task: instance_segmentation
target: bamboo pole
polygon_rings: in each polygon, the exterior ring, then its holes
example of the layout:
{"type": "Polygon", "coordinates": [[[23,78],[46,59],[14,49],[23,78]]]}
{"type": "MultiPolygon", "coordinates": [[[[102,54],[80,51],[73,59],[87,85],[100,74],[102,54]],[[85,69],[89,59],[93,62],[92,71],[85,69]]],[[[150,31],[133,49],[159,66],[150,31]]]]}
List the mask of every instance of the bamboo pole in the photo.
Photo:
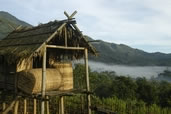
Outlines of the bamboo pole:
{"type": "Polygon", "coordinates": [[[59,114],[64,114],[64,97],[62,96],[60,96],[60,97],[59,101],[60,99],[59,104],[59,114]]]}
{"type": "MultiPolygon", "coordinates": [[[[88,51],[85,47],[85,63],[86,77],[86,87],[88,93],[90,91],[89,78],[88,64],[88,51]]],[[[88,114],[91,114],[91,102],[90,95],[91,94],[87,93],[87,99],[88,105],[87,106],[88,114]]]]}
{"type": "Polygon", "coordinates": [[[11,109],[12,111],[12,109],[14,106],[16,102],[16,100],[15,100],[13,101],[12,101],[10,105],[4,110],[3,110],[2,114],[7,114],[11,109]]]}
{"type": "Polygon", "coordinates": [[[37,106],[36,108],[37,102],[35,98],[34,99],[33,101],[34,105],[34,111],[33,109],[34,114],[38,113],[37,112],[37,106]]]}
{"type": "Polygon", "coordinates": [[[72,19],[73,15],[74,17],[75,15],[77,12],[78,11],[74,11],[71,16],[68,15],[66,11],[64,11],[65,16],[69,19],[72,19]]]}
{"type": "MultiPolygon", "coordinates": [[[[3,99],[2,106],[2,110],[3,112],[6,108],[6,101],[5,103],[6,99],[6,92],[4,90],[2,93],[2,101],[3,99]]],[[[5,90],[5,85],[4,88],[5,90]]],[[[4,82],[4,84],[5,84],[5,83],[4,82]]]]}
{"type": "Polygon", "coordinates": [[[2,104],[2,110],[4,111],[6,108],[6,103],[4,101],[2,104]]]}
{"type": "Polygon", "coordinates": [[[19,100],[17,100],[14,107],[14,114],[18,114],[18,112],[19,100]]]}
{"type": "Polygon", "coordinates": [[[58,114],[62,113],[61,112],[61,108],[60,105],[61,107],[60,103],[60,99],[59,98],[58,105],[59,103],[58,108],[58,114]]]}
{"type": "MultiPolygon", "coordinates": [[[[60,96],[59,103],[59,114],[64,114],[64,97],[62,96],[60,96]]],[[[65,47],[62,48],[67,49],[68,48],[67,45],[67,28],[65,26],[65,47]]],[[[56,45],[55,47],[57,47],[56,45]]]]}
{"type": "Polygon", "coordinates": [[[66,48],[68,43],[67,42],[67,29],[65,25],[65,46],[66,48]]]}
{"type": "Polygon", "coordinates": [[[47,48],[52,48],[63,49],[76,50],[84,50],[86,48],[82,47],[68,47],[62,46],[50,45],[46,45],[47,48]]]}
{"type": "Polygon", "coordinates": [[[24,114],[27,114],[27,101],[25,97],[24,102],[24,114]]]}
{"type": "Polygon", "coordinates": [[[46,96],[46,101],[47,99],[46,104],[46,114],[50,114],[49,109],[49,98],[50,97],[46,96]]]}
{"type": "Polygon", "coordinates": [[[41,114],[44,114],[45,110],[45,104],[44,100],[45,96],[45,92],[46,84],[45,86],[46,76],[46,45],[44,48],[43,58],[43,62],[42,66],[43,64],[42,73],[42,87],[41,85],[42,89],[41,87],[42,92],[42,96],[41,107],[41,114]]]}

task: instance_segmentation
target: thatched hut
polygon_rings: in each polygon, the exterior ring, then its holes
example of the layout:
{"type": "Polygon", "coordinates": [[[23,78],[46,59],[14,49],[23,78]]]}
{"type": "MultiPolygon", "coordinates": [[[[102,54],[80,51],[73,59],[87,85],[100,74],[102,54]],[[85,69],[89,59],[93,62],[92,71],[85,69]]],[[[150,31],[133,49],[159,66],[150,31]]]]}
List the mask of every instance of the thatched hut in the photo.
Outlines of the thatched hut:
{"type": "Polygon", "coordinates": [[[0,41],[0,90],[9,90],[16,94],[18,91],[18,89],[25,93],[30,94],[36,94],[42,92],[42,94],[45,94],[45,85],[46,87],[46,91],[56,90],[60,91],[73,89],[73,82],[72,65],[71,61],[77,59],[84,57],[84,55],[87,60],[87,49],[90,54],[96,55],[96,50],[92,46],[85,38],[82,33],[75,24],[77,22],[72,18],[74,14],[70,16],[66,15],[68,18],[67,20],[57,21],[50,22],[46,24],[41,24],[35,27],[20,27],[10,33],[7,37],[0,41]]]}
{"type": "MultiPolygon", "coordinates": [[[[79,59],[83,57],[84,55],[84,51],[76,50],[67,50],[62,48],[65,47],[74,47],[79,48],[77,47],[87,48],[90,53],[95,54],[96,54],[95,49],[88,42],[80,32],[71,25],[76,24],[75,20],[71,19],[70,20],[56,21],[50,22],[46,24],[42,24],[36,27],[28,28],[22,27],[15,30],[0,42],[0,76],[1,82],[0,80],[1,85],[0,88],[11,89],[16,86],[15,85],[15,81],[14,81],[16,77],[13,75],[20,74],[16,76],[24,75],[28,75],[29,73],[34,75],[41,73],[40,68],[42,68],[42,60],[45,46],[52,46],[52,49],[51,47],[47,48],[47,53],[46,64],[48,76],[50,76],[50,74],[57,74],[62,72],[58,70],[60,69],[61,70],[65,67],[66,73],[69,69],[71,73],[73,71],[70,69],[72,66],[70,61],[75,59],[79,59]],[[54,49],[53,46],[59,46],[58,49],[54,49]],[[54,69],[55,67],[56,71],[50,71],[54,69]],[[68,68],[67,70],[66,68],[67,66],[68,68]]],[[[39,81],[41,76],[36,77],[35,75],[35,78],[39,78],[39,81]]],[[[22,86],[21,83],[16,83],[18,84],[22,86]]],[[[18,80],[20,81],[20,79],[18,76],[18,80]]],[[[56,77],[52,77],[50,78],[54,78],[56,77]]]]}

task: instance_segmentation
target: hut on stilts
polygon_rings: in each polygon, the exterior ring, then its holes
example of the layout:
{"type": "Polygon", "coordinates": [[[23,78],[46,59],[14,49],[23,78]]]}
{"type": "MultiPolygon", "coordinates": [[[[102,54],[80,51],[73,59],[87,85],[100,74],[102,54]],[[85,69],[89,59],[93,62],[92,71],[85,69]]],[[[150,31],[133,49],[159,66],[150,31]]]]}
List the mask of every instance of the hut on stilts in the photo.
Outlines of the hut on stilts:
{"type": "Polygon", "coordinates": [[[19,27],[8,35],[7,37],[0,41],[0,93],[4,100],[1,101],[1,105],[2,107],[0,113],[5,114],[12,110],[14,114],[18,114],[18,110],[19,104],[23,104],[23,113],[27,114],[27,98],[33,98],[34,100],[33,105],[34,109],[33,113],[36,114],[37,112],[37,100],[39,99],[41,102],[41,114],[45,114],[45,102],[47,102],[46,107],[47,114],[49,113],[48,105],[48,98],[52,95],[56,96],[60,96],[59,110],[59,114],[64,114],[64,101],[63,96],[72,92],[74,92],[73,85],[75,83],[73,80],[73,66],[71,61],[83,58],[85,59],[85,70],[86,72],[85,77],[86,85],[86,89],[85,93],[87,97],[87,106],[88,114],[91,114],[90,87],[89,83],[88,62],[88,52],[96,56],[96,51],[94,47],[87,41],[82,33],[76,25],[76,20],[72,17],[76,14],[76,10],[70,17],[66,12],[63,13],[67,16],[66,20],[50,22],[46,24],[41,24],[35,27],[19,27]],[[5,99],[13,99],[7,106],[5,99]],[[19,99],[24,97],[23,103],[19,103],[19,99]],[[8,95],[13,96],[9,98],[8,95]]]}

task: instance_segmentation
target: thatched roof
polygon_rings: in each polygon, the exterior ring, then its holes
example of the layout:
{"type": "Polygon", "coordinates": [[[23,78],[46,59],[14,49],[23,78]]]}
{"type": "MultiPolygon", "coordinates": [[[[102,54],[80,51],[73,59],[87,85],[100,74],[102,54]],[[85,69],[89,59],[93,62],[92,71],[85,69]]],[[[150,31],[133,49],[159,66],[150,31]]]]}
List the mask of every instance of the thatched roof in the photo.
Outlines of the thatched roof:
{"type": "MultiPolygon", "coordinates": [[[[23,27],[21,27],[16,30],[15,30],[8,35],[7,37],[0,41],[0,55],[3,55],[8,61],[13,62],[19,61],[22,59],[26,59],[33,56],[41,55],[41,50],[44,45],[47,44],[59,45],[64,46],[64,31],[63,33],[65,27],[67,30],[68,42],[68,46],[83,47],[89,48],[88,49],[88,51],[93,54],[95,55],[96,53],[96,51],[91,44],[88,43],[82,34],[80,34],[80,31],[78,31],[72,27],[74,26],[70,25],[76,22],[73,20],[64,20],[62,21],[56,21],[50,22],[46,24],[42,24],[38,26],[29,28],[23,27]],[[65,23],[66,23],[64,27],[60,31],[56,31],[65,23]],[[51,36],[54,35],[53,37],[51,36]]],[[[73,57],[77,59],[77,56],[75,55],[78,55],[79,51],[71,51],[73,52],[69,54],[73,56],[73,57]]],[[[83,53],[79,53],[81,54],[82,57],[83,55],[83,53]]]]}

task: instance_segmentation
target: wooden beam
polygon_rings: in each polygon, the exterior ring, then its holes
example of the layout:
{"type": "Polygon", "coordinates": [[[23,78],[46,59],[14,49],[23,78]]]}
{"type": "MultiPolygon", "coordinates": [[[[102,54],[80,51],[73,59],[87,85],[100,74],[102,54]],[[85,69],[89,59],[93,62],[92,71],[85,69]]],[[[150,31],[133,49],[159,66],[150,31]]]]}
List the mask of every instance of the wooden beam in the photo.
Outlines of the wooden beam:
{"type": "MultiPolygon", "coordinates": [[[[64,13],[68,19],[71,19],[77,12],[78,11],[74,11],[70,17],[66,11],[64,13]]],[[[81,32],[77,26],[75,25],[77,24],[72,24],[75,29],[80,32],[81,32]]]]}
{"type": "Polygon", "coordinates": [[[84,36],[83,35],[79,28],[78,28],[76,24],[72,24],[72,25],[80,34],[80,35],[84,36]]]}
{"type": "Polygon", "coordinates": [[[58,114],[64,114],[64,96],[60,96],[59,103],[60,107],[59,105],[59,111],[60,113],[58,114]]]}
{"type": "Polygon", "coordinates": [[[14,114],[18,114],[19,101],[20,100],[17,100],[14,107],[14,114]]]}
{"type": "Polygon", "coordinates": [[[82,47],[68,47],[62,46],[50,45],[46,45],[47,48],[53,48],[62,49],[75,50],[84,50],[86,48],[82,47]]]}
{"type": "Polygon", "coordinates": [[[34,112],[33,114],[37,114],[37,101],[35,97],[33,100],[34,107],[33,111],[34,109],[33,113],[34,112]]]}
{"type": "Polygon", "coordinates": [[[45,94],[46,82],[46,45],[44,48],[43,57],[43,61],[41,62],[43,62],[42,66],[43,64],[42,73],[42,82],[41,89],[42,95],[41,108],[41,114],[44,114],[45,110],[45,101],[43,99],[45,98],[45,94]]]}
{"type": "MultiPolygon", "coordinates": [[[[86,87],[88,93],[90,91],[89,78],[88,64],[88,51],[89,50],[85,49],[85,64],[86,78],[86,87]]],[[[88,102],[87,106],[88,114],[91,114],[91,103],[90,94],[87,94],[87,102],[88,102]]]]}
{"type": "Polygon", "coordinates": [[[46,43],[52,39],[62,28],[67,24],[65,23],[63,23],[51,36],[47,39],[46,43]]]}
{"type": "Polygon", "coordinates": [[[75,11],[69,16],[67,12],[65,10],[64,12],[65,16],[69,19],[72,19],[73,16],[76,16],[74,15],[78,12],[76,11],[75,11]]]}
{"type": "Polygon", "coordinates": [[[18,97],[16,97],[6,109],[2,111],[2,114],[8,114],[9,111],[12,110],[12,109],[16,103],[18,99],[18,97]]]}
{"type": "MultiPolygon", "coordinates": [[[[74,89],[72,90],[58,91],[46,91],[46,95],[51,96],[72,96],[78,94],[93,94],[93,92],[89,92],[91,91],[87,92],[87,89],[74,89]]],[[[41,93],[37,93],[37,95],[41,95],[41,93]]],[[[38,96],[37,99],[40,99],[38,96]]],[[[47,100],[46,98],[45,100],[47,100]]]]}
{"type": "Polygon", "coordinates": [[[78,11],[74,11],[69,18],[71,19],[74,15],[75,17],[75,15],[77,12],[78,11]]]}
{"type": "Polygon", "coordinates": [[[46,114],[50,114],[49,107],[49,98],[50,97],[46,96],[47,101],[46,102],[46,114]]]}
{"type": "Polygon", "coordinates": [[[24,102],[24,114],[27,114],[27,99],[25,97],[24,102]]]}
{"type": "Polygon", "coordinates": [[[6,108],[6,103],[4,101],[2,104],[2,110],[4,111],[6,108]]]}
{"type": "Polygon", "coordinates": [[[13,30],[17,29],[16,28],[10,24],[8,22],[8,26],[13,30]]]}
{"type": "Polygon", "coordinates": [[[22,28],[22,25],[20,25],[15,29],[18,30],[22,28]]]}
{"type": "Polygon", "coordinates": [[[12,101],[12,103],[1,113],[4,114],[8,114],[9,111],[12,110],[12,109],[14,106],[16,102],[17,101],[12,101]]]}
{"type": "Polygon", "coordinates": [[[65,26],[65,46],[66,48],[68,43],[67,42],[67,28],[65,26]]]}
{"type": "Polygon", "coordinates": [[[69,19],[70,17],[66,11],[64,11],[65,16],[69,19]]]}

